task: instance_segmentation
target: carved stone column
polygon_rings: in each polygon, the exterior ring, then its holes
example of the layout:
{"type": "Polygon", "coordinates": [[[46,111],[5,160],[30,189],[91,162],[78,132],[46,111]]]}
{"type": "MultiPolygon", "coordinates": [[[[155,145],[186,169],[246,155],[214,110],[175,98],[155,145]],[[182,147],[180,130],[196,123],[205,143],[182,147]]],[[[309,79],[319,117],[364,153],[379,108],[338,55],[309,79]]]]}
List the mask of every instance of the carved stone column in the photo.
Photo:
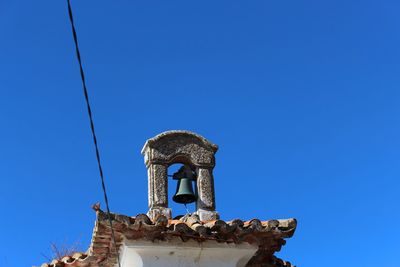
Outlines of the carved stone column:
{"type": "Polygon", "coordinates": [[[158,214],[162,214],[168,218],[171,218],[171,210],[168,206],[168,185],[167,166],[160,164],[148,164],[148,177],[151,177],[151,179],[148,179],[148,190],[149,216],[153,218],[158,214]]]}
{"type": "Polygon", "coordinates": [[[212,168],[206,168],[198,167],[197,170],[197,187],[198,197],[196,205],[196,214],[198,214],[201,221],[214,220],[219,218],[218,214],[215,210],[216,208],[215,201],[214,180],[212,172],[212,168]]]}

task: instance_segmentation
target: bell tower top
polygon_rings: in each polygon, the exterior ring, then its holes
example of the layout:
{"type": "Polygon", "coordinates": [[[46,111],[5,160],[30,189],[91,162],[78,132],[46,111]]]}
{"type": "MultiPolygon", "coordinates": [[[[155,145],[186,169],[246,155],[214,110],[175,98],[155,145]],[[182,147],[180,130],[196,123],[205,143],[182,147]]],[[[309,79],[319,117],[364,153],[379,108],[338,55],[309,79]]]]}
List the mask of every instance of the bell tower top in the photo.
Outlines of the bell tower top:
{"type": "Polygon", "coordinates": [[[213,169],[215,165],[215,154],[219,147],[203,137],[190,131],[175,130],[164,132],[146,141],[142,151],[144,158],[145,164],[148,170],[149,194],[149,210],[148,214],[151,218],[155,218],[159,213],[171,219],[171,210],[168,206],[168,177],[167,170],[170,165],[177,163],[185,164],[194,170],[196,177],[197,193],[196,212],[199,216],[201,220],[212,220],[218,218],[218,214],[215,210],[215,197],[214,190],[213,169]]]}
{"type": "Polygon", "coordinates": [[[158,163],[170,165],[176,163],[181,163],[200,166],[214,166],[215,162],[214,153],[218,150],[218,146],[210,142],[203,137],[193,132],[181,130],[173,130],[164,132],[152,138],[147,140],[141,152],[145,158],[145,164],[158,163]]]}

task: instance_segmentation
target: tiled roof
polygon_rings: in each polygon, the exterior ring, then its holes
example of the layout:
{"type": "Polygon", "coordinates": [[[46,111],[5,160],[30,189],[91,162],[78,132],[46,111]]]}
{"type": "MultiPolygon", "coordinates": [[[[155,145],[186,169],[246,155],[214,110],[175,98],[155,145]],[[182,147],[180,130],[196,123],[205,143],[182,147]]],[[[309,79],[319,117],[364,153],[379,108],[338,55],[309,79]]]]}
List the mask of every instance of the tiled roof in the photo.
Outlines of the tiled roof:
{"type": "MultiPolygon", "coordinates": [[[[199,241],[214,240],[219,242],[236,243],[245,242],[256,245],[260,248],[246,266],[251,267],[292,267],[294,266],[273,256],[275,252],[280,250],[281,246],[285,244],[285,238],[290,238],[294,233],[297,223],[295,219],[261,221],[257,219],[253,219],[249,221],[244,221],[237,219],[230,221],[217,220],[211,221],[200,221],[196,215],[186,215],[178,219],[169,220],[162,215],[152,221],[146,214],[140,214],[134,217],[117,214],[110,214],[115,234],[118,249],[122,244],[122,240],[169,240],[175,238],[179,238],[184,241],[191,239],[199,241]]],[[[116,263],[116,250],[113,245],[109,223],[107,214],[97,209],[97,218],[92,237],[90,248],[86,254],[77,253],[71,256],[65,257],[59,260],[55,260],[48,264],[42,264],[41,267],[113,267],[116,263]]]]}

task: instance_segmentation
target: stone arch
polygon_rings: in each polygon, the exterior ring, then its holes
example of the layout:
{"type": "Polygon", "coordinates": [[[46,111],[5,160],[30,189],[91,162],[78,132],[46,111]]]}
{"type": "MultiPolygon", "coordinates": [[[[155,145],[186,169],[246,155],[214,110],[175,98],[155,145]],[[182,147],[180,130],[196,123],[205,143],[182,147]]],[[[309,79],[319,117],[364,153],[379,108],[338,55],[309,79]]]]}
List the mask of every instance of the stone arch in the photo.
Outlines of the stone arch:
{"type": "Polygon", "coordinates": [[[197,178],[196,183],[197,185],[198,199],[196,205],[196,212],[202,220],[208,220],[215,219],[219,216],[215,211],[215,197],[214,190],[213,169],[215,165],[215,154],[219,147],[203,137],[195,133],[188,131],[167,131],[147,140],[142,150],[146,166],[148,170],[149,194],[149,216],[154,218],[158,214],[162,214],[171,219],[171,210],[168,206],[168,185],[167,168],[171,165],[177,163],[187,164],[196,170],[197,178]]]}

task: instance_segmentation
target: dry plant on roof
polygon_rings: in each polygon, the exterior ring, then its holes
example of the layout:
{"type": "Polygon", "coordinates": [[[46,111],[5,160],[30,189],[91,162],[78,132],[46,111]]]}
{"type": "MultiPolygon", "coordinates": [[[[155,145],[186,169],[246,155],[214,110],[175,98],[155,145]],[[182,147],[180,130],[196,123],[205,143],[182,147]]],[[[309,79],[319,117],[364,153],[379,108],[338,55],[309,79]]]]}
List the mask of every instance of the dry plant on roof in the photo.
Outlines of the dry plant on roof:
{"type": "Polygon", "coordinates": [[[51,249],[53,256],[53,258],[58,259],[62,259],[63,257],[71,255],[79,251],[79,242],[76,242],[71,245],[62,244],[60,245],[53,243],[49,244],[51,245],[51,249]]]}
{"type": "Polygon", "coordinates": [[[72,244],[67,244],[63,243],[63,244],[50,243],[51,257],[49,257],[42,253],[42,256],[46,258],[47,260],[51,261],[51,259],[56,259],[61,260],[63,257],[72,255],[80,251],[80,243],[81,242],[77,241],[72,244]]]}

